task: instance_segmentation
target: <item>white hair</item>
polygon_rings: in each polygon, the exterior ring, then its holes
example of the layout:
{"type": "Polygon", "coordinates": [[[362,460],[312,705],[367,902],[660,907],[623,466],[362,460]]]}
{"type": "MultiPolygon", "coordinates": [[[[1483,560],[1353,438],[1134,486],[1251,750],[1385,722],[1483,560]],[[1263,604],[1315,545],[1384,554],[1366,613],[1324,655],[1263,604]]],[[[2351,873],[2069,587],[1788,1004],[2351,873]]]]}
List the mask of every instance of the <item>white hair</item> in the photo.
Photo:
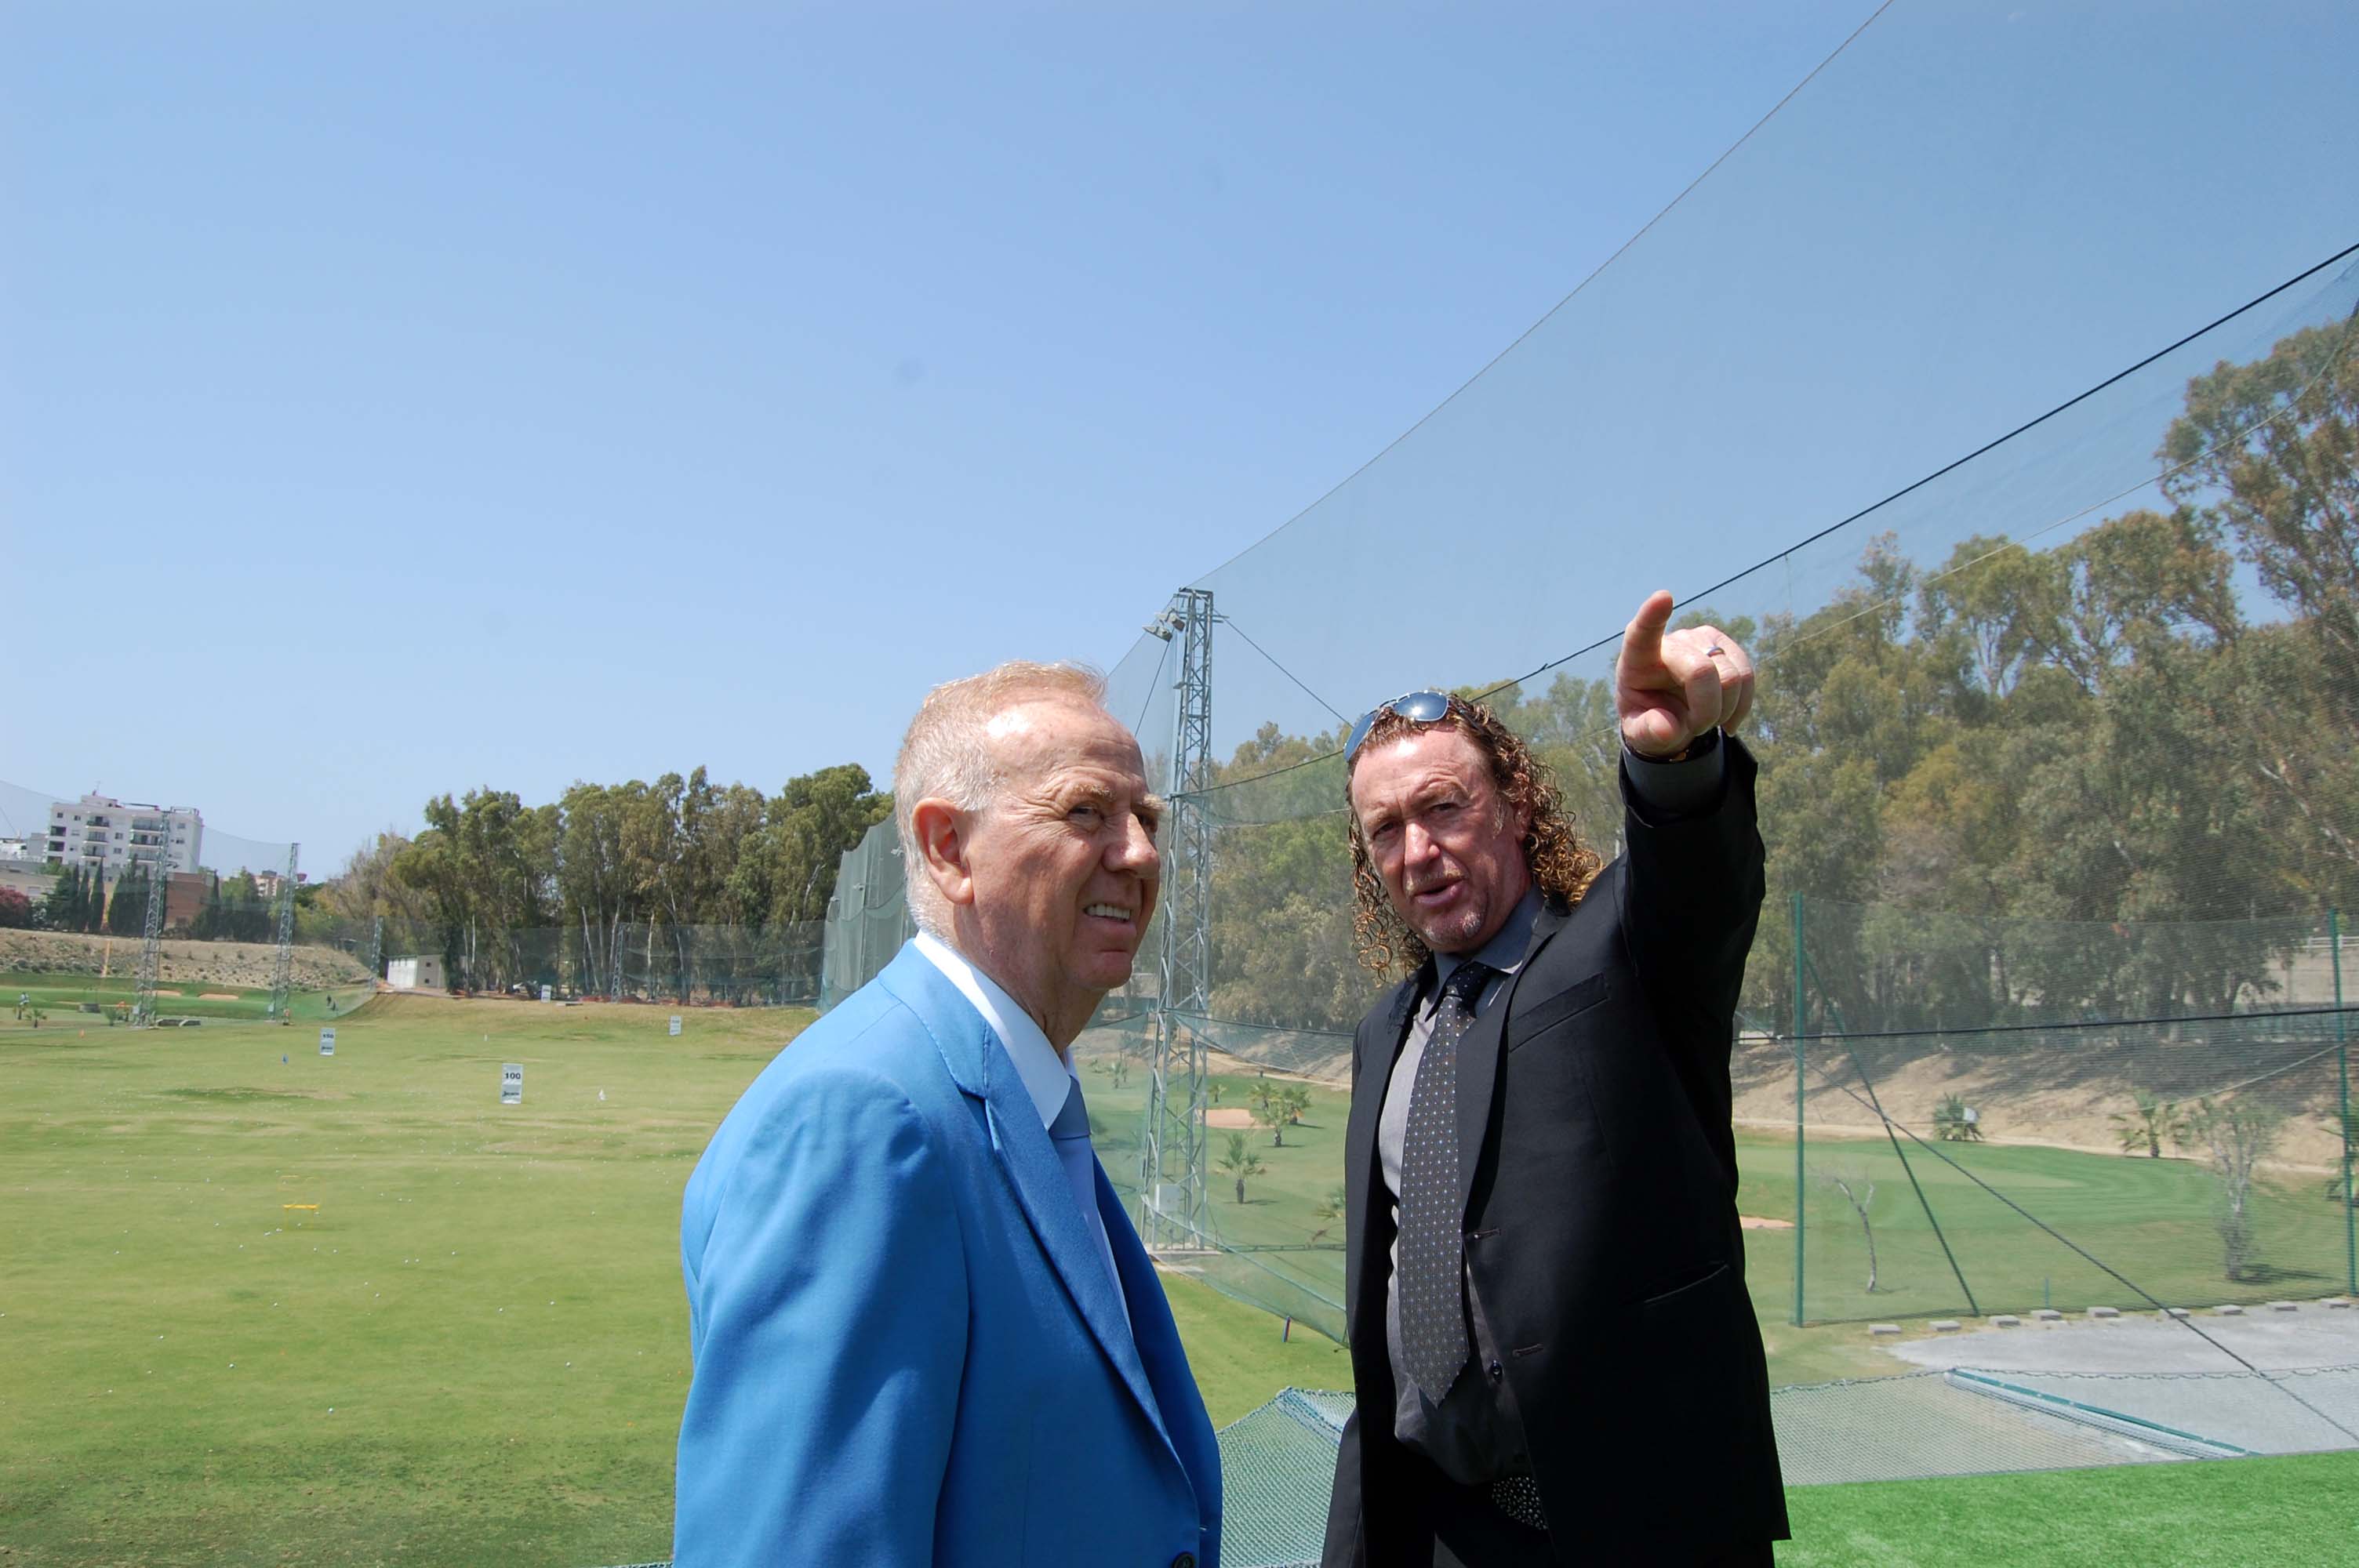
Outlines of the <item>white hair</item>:
{"type": "Polygon", "coordinates": [[[913,822],[913,810],[921,800],[937,797],[970,813],[987,806],[999,783],[989,746],[989,725],[999,714],[1033,701],[1065,698],[1102,708],[1105,686],[1098,672],[1079,664],[1010,661],[983,673],[938,686],[928,694],[904,736],[894,771],[895,819],[903,856],[907,897],[918,927],[948,941],[950,907],[929,876],[913,822]]]}

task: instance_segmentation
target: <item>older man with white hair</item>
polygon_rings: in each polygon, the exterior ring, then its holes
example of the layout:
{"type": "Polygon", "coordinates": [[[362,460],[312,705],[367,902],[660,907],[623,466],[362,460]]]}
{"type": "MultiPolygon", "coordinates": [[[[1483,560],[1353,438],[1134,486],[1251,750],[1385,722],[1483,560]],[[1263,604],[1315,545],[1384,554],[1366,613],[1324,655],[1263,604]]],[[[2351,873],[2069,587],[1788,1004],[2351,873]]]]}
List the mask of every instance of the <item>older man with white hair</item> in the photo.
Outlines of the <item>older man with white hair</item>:
{"type": "Polygon", "coordinates": [[[687,1185],[681,1232],[694,1366],[678,1452],[675,1560],[679,1568],[747,1564],[1124,1564],[1216,1568],[1221,1517],[1217,1449],[1157,1277],[1091,1147],[1086,1107],[1068,1051],[1105,992],[1126,981],[1158,894],[1159,812],[1133,736],[1103,708],[1099,678],[1075,666],[1015,663],[935,689],[910,725],[895,771],[896,815],[919,933],[877,978],[806,1032],[763,1072],[723,1123],[687,1185]]]}

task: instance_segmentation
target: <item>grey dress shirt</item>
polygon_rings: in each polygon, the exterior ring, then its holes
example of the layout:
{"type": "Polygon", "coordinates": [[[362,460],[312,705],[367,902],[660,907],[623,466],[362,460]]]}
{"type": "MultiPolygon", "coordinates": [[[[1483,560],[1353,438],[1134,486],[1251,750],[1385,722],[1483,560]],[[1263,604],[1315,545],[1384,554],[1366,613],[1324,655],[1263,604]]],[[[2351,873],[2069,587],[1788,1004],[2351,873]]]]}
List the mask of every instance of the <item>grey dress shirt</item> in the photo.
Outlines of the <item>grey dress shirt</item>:
{"type": "MultiPolygon", "coordinates": [[[[1520,968],[1543,902],[1535,888],[1526,894],[1494,937],[1473,954],[1435,955],[1435,982],[1420,994],[1409,1031],[1387,1082],[1376,1137],[1385,1195],[1391,1204],[1396,1238],[1389,1256],[1386,1284],[1386,1343],[1397,1392],[1393,1428],[1397,1440],[1462,1484],[1474,1485],[1528,1471],[1522,1423],[1507,1384],[1479,1374],[1500,1358],[1471,1275],[1465,1278],[1472,1331],[1473,1368],[1462,1373],[1440,1398],[1419,1386],[1407,1367],[1394,1278],[1398,1263],[1398,1207],[1410,1098],[1419,1065],[1431,1035],[1442,985],[1460,964],[1473,957],[1500,971],[1474,1000],[1473,1015],[1480,1018],[1504,996],[1509,978],[1520,968]]],[[[1722,749],[1684,762],[1656,762],[1625,751],[1624,759],[1634,791],[1654,816],[1669,818],[1706,808],[1717,795],[1726,764],[1722,749]]]]}

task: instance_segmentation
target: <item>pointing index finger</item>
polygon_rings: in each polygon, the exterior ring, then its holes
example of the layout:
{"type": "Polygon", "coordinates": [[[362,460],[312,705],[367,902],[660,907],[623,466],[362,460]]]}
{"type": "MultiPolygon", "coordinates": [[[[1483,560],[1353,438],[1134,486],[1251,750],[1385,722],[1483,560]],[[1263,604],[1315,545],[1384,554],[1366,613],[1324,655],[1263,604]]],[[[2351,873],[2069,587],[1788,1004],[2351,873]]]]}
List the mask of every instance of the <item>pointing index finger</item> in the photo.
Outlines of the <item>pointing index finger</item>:
{"type": "Polygon", "coordinates": [[[1624,657],[1640,657],[1660,662],[1662,637],[1672,615],[1675,600],[1669,590],[1658,589],[1647,597],[1625,629],[1623,650],[1624,657]]]}

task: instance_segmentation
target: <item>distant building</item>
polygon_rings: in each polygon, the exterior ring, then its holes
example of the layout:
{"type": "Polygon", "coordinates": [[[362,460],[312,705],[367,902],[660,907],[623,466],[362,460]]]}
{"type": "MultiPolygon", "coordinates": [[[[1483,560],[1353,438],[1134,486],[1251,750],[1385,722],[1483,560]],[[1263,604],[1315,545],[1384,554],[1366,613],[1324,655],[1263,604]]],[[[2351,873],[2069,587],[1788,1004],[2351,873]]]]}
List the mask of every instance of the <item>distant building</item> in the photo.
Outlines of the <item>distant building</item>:
{"type": "Polygon", "coordinates": [[[182,928],[190,925],[202,910],[209,897],[211,879],[203,872],[183,872],[174,871],[168,879],[165,922],[168,928],[182,928]]]}
{"type": "Polygon", "coordinates": [[[390,988],[396,990],[446,990],[443,958],[439,956],[415,956],[392,958],[387,963],[386,979],[390,988]]]}
{"type": "Polygon", "coordinates": [[[0,862],[18,862],[37,859],[37,854],[26,839],[19,838],[0,838],[0,862]]]}
{"type": "Polygon", "coordinates": [[[110,883],[135,865],[151,865],[161,856],[168,871],[191,872],[199,869],[203,825],[199,811],[129,803],[91,793],[76,802],[53,804],[41,858],[51,864],[104,869],[110,883]]]}

